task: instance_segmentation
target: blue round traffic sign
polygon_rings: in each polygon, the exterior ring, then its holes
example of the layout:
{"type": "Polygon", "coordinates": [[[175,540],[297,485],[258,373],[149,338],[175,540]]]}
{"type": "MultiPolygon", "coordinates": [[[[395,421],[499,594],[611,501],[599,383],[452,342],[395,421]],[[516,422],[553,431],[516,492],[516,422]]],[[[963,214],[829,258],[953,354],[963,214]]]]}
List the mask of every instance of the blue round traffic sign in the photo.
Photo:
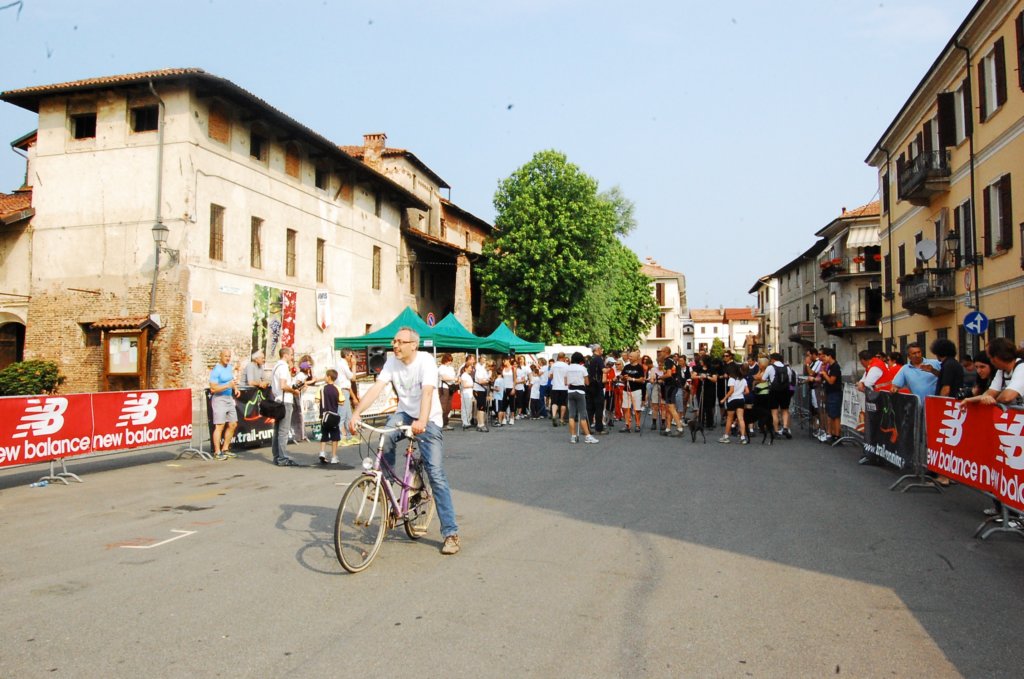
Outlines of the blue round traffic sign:
{"type": "Polygon", "coordinates": [[[963,326],[967,332],[973,335],[982,335],[986,333],[988,326],[989,320],[986,315],[979,311],[975,310],[966,315],[963,322],[963,326]]]}

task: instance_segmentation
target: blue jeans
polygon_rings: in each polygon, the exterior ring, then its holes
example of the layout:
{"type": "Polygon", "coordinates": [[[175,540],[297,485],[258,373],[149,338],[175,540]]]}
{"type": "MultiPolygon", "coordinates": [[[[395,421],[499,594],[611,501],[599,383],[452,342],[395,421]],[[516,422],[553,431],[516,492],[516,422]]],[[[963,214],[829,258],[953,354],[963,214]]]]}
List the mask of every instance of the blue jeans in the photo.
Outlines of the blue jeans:
{"type": "Polygon", "coordinates": [[[291,422],[293,407],[293,403],[284,403],[285,413],[283,418],[275,421],[274,428],[274,436],[272,440],[272,454],[274,463],[287,458],[286,450],[291,426],[291,422]]]}
{"type": "MultiPolygon", "coordinates": [[[[458,528],[449,485],[443,465],[443,440],[441,428],[429,421],[424,433],[417,436],[420,454],[430,483],[441,527],[442,538],[457,534],[458,528]]],[[[395,469],[395,444],[404,437],[400,432],[394,432],[385,437],[384,450],[384,459],[391,467],[395,469]]],[[[403,412],[397,412],[389,417],[386,427],[411,425],[417,419],[403,412]]]]}
{"type": "Polygon", "coordinates": [[[340,389],[340,394],[345,400],[339,404],[337,413],[341,418],[339,426],[343,438],[348,438],[352,436],[348,429],[352,414],[351,393],[349,389],[340,389]]]}

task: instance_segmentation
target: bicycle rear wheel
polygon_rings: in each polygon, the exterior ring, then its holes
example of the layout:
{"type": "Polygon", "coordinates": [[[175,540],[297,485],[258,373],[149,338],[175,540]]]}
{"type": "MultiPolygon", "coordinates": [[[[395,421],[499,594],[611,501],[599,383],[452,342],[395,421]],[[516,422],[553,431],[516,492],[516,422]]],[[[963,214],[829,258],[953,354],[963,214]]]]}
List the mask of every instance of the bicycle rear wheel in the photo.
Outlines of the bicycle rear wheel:
{"type": "Polygon", "coordinates": [[[405,530],[410,539],[417,540],[426,534],[435,513],[435,506],[433,496],[421,464],[416,473],[419,477],[419,490],[410,497],[410,507],[404,523],[405,530]]]}
{"type": "Polygon", "coordinates": [[[364,475],[354,481],[344,493],[337,513],[334,536],[336,554],[343,568],[350,573],[357,573],[367,568],[375,557],[382,543],[386,528],[390,506],[384,494],[377,486],[376,481],[373,477],[364,475]]]}

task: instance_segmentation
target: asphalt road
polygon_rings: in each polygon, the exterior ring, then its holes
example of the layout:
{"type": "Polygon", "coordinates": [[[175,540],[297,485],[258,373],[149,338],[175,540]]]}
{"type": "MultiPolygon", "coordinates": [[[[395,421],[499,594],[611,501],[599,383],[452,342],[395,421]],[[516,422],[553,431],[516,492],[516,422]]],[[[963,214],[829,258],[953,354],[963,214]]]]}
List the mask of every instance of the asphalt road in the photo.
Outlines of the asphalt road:
{"type": "MultiPolygon", "coordinates": [[[[1024,651],[1016,636],[1024,622],[1024,539],[1000,535],[983,542],[971,538],[987,500],[962,486],[941,494],[889,492],[895,471],[858,465],[855,448],[832,449],[802,437],[773,446],[704,444],[652,435],[608,433],[598,445],[569,445],[566,430],[542,420],[484,433],[455,431],[446,436],[446,465],[452,484],[463,544],[459,556],[441,557],[437,521],[423,541],[411,542],[400,528],[389,536],[368,572],[346,575],[333,555],[333,513],[354,469],[272,467],[268,448],[225,462],[178,460],[166,449],[70,463],[86,483],[29,489],[41,466],[0,474],[0,606],[2,625],[1,677],[286,677],[423,675],[449,677],[1020,677],[1024,651]]],[[[316,444],[295,445],[295,458],[313,463],[316,444]]],[[[359,453],[348,447],[342,460],[356,466],[359,453]]]]}

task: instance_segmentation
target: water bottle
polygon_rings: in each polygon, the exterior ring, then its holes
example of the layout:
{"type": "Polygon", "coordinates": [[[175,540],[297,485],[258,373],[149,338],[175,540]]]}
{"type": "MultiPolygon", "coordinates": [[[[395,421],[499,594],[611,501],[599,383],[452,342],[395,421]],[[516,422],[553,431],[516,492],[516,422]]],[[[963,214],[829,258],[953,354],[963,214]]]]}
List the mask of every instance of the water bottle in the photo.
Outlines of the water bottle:
{"type": "Polygon", "coordinates": [[[44,487],[48,486],[48,481],[46,480],[41,480],[30,484],[29,483],[29,487],[37,488],[38,487],[44,487]]]}

